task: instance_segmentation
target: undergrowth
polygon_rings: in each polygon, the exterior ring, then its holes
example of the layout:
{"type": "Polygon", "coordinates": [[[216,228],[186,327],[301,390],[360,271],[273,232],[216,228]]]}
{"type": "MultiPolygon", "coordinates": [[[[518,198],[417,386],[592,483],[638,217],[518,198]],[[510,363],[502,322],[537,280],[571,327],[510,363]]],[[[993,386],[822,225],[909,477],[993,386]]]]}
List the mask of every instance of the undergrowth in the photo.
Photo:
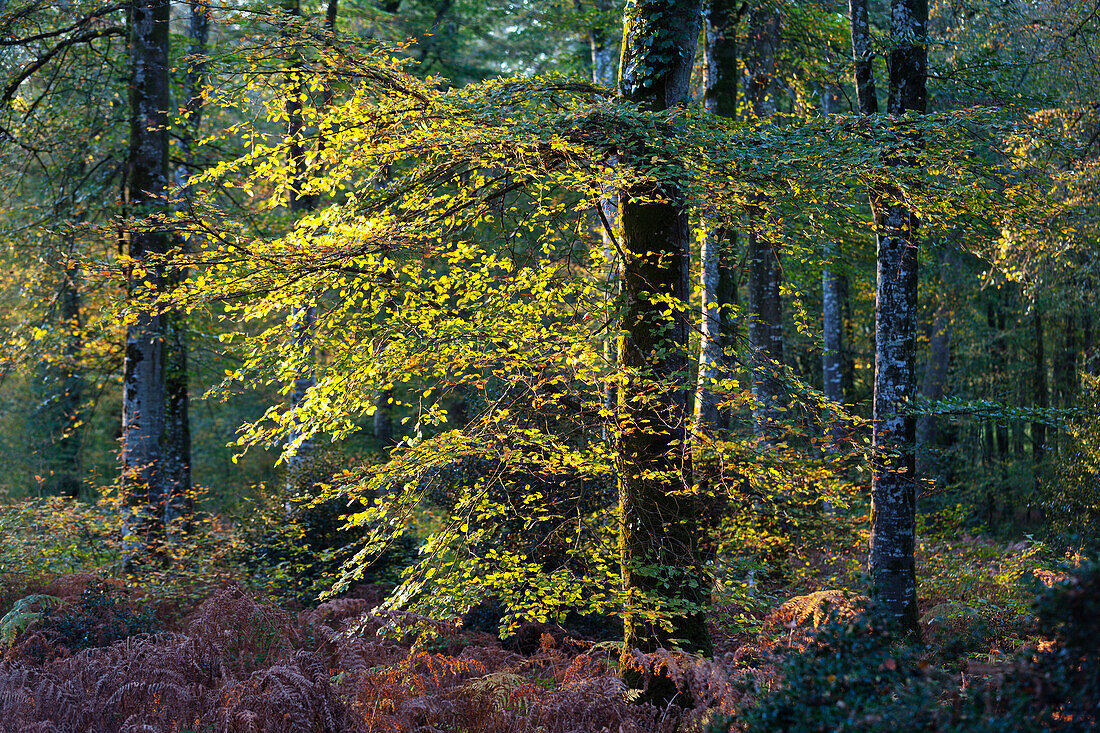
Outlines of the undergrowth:
{"type": "Polygon", "coordinates": [[[1096,725],[1100,685],[1092,626],[1100,611],[1100,578],[1095,567],[1076,558],[1061,567],[1054,552],[1033,539],[1006,547],[960,529],[958,513],[945,512],[924,521],[921,550],[922,643],[901,642],[860,593],[861,580],[853,570],[862,551],[858,533],[779,560],[764,553],[727,561],[712,616],[716,652],[711,660],[670,652],[627,655],[637,671],[676,681],[678,695],[664,708],[639,703],[643,691],[626,688],[619,676],[620,643],[575,627],[530,623],[503,643],[491,623],[430,618],[379,607],[390,585],[359,585],[342,597],[303,610],[300,587],[277,601],[264,595],[277,568],[249,587],[239,558],[256,557],[233,549],[247,538],[221,519],[204,518],[187,537],[177,537],[142,579],[121,573],[112,508],[57,500],[0,508],[0,572],[5,580],[0,608],[0,733],[31,731],[345,731],[607,733],[695,731],[932,730],[940,731],[1089,730],[1096,725]]]}

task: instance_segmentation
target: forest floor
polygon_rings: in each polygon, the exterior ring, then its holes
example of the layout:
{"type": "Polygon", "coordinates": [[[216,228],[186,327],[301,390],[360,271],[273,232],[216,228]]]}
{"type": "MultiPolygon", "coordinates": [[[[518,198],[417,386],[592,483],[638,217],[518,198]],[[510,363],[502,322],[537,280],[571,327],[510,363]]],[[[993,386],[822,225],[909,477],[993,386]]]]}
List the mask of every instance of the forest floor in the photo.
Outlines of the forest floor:
{"type": "Polygon", "coordinates": [[[665,705],[646,704],[619,679],[621,643],[600,641],[555,624],[526,624],[505,641],[458,619],[434,619],[378,608],[388,588],[377,584],[355,586],[347,594],[312,607],[262,595],[237,568],[216,565],[216,552],[169,579],[121,577],[83,542],[71,515],[64,532],[47,506],[7,510],[0,583],[0,731],[538,731],[567,733],[767,730],[1027,730],[1036,725],[1091,730],[1097,711],[1078,711],[1057,698],[1059,679],[1049,661],[1061,653],[1061,666],[1095,686],[1095,657],[1066,655],[1057,633],[1035,623],[1035,599],[1047,589],[1084,588],[1062,558],[1032,540],[1007,545],[953,528],[929,532],[920,549],[922,642],[899,642],[866,610],[865,598],[835,584],[837,566],[860,564],[859,547],[799,555],[799,573],[762,578],[753,588],[753,599],[719,592],[710,619],[716,649],[711,659],[670,652],[628,655],[643,673],[671,676],[680,692],[665,705]]]}

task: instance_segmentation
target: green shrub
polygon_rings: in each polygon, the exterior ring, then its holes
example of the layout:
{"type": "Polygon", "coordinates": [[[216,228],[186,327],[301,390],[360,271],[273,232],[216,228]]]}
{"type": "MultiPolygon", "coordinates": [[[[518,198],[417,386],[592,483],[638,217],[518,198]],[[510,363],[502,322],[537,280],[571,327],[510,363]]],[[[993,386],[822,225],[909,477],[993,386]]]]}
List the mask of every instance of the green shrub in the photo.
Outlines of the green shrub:
{"type": "Polygon", "coordinates": [[[153,631],[157,625],[152,607],[134,603],[127,589],[97,577],[87,584],[76,599],[69,603],[55,596],[36,594],[20,600],[0,622],[6,644],[19,657],[40,662],[50,658],[78,652],[84,649],[102,647],[132,636],[153,631]]]}
{"type": "Polygon", "coordinates": [[[1097,621],[1100,617],[1100,564],[1090,561],[1073,570],[1068,576],[1039,595],[1034,606],[1037,632],[1048,640],[1041,650],[1026,659],[1009,681],[1002,697],[1008,705],[1005,718],[1018,719],[1038,729],[1043,728],[1071,731],[1095,730],[1100,721],[1100,643],[1097,639],[1097,621]]]}
{"type": "Polygon", "coordinates": [[[936,730],[943,713],[937,702],[935,672],[928,663],[919,645],[901,639],[901,633],[874,609],[846,622],[831,620],[807,637],[804,648],[790,648],[780,666],[782,681],[775,689],[763,696],[757,706],[747,711],[742,722],[746,730],[773,733],[781,731],[911,731],[936,730]]]}
{"type": "Polygon", "coordinates": [[[156,629],[156,620],[151,607],[135,605],[126,590],[101,579],[92,582],[82,591],[78,600],[69,606],[47,607],[40,627],[62,645],[73,651],[88,648],[105,646],[119,640],[156,629]]]}
{"type": "Polygon", "coordinates": [[[1067,423],[1065,436],[1059,440],[1054,458],[1050,463],[1050,475],[1043,485],[1044,505],[1051,530],[1062,543],[1071,547],[1086,545],[1095,550],[1100,546],[1100,377],[1084,374],[1082,378],[1085,388],[1080,398],[1081,416],[1067,423]]]}

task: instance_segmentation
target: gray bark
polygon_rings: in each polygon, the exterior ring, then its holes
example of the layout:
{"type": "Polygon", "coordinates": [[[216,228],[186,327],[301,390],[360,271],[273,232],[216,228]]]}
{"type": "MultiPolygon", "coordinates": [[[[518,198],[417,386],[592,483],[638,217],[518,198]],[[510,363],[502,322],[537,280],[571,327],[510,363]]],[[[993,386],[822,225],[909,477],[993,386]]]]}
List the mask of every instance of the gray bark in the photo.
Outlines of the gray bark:
{"type": "Polygon", "coordinates": [[[755,231],[750,231],[748,244],[749,256],[749,309],[748,334],[754,403],[754,431],[757,437],[770,440],[776,437],[781,429],[786,390],[782,374],[783,361],[782,309],[780,296],[781,274],[778,247],[755,231]]]}
{"type": "MultiPolygon", "coordinates": [[[[588,39],[590,51],[590,60],[593,80],[596,84],[611,86],[616,83],[616,63],[620,44],[618,34],[610,32],[607,28],[595,26],[588,30],[588,39]]],[[[595,7],[601,17],[612,10],[613,4],[610,0],[596,0],[595,7]]]]}
{"type": "MultiPolygon", "coordinates": [[[[847,276],[842,267],[837,267],[838,249],[834,242],[830,241],[825,244],[825,262],[822,273],[823,313],[823,346],[822,359],[823,393],[826,399],[833,404],[844,404],[848,397],[844,388],[844,366],[847,356],[847,346],[845,338],[845,316],[847,292],[847,276]]],[[[822,108],[826,116],[837,113],[839,104],[839,90],[834,87],[826,87],[822,92],[822,108]]],[[[833,419],[829,425],[831,443],[837,444],[843,437],[843,427],[833,419]]]]}
{"type": "MultiPolygon", "coordinates": [[[[915,393],[914,368],[915,347],[914,326],[917,286],[918,220],[898,199],[897,192],[887,191],[879,195],[875,207],[879,215],[876,292],[876,362],[873,405],[873,442],[874,462],[869,566],[873,593],[907,633],[918,634],[915,565],[915,541],[914,420],[906,412],[915,393]]],[[[928,13],[926,0],[895,0],[892,4],[889,113],[897,116],[907,111],[926,111],[927,48],[924,44],[928,13]]],[[[903,166],[909,162],[899,159],[888,161],[892,165],[903,166]]]]}
{"type": "Polygon", "coordinates": [[[869,22],[867,0],[849,0],[851,37],[854,68],[854,78],[857,96],[858,112],[862,115],[877,114],[878,108],[876,87],[873,74],[872,62],[874,57],[869,22]]]}
{"type": "MultiPolygon", "coordinates": [[[[771,440],[778,436],[786,393],[782,372],[783,356],[782,307],[780,291],[782,276],[779,245],[761,232],[761,211],[757,209],[749,215],[758,221],[750,230],[748,246],[749,316],[748,331],[754,402],[754,433],[761,438],[771,440]]],[[[746,59],[747,93],[755,118],[767,121],[776,111],[777,77],[778,69],[776,57],[780,26],[780,16],[776,7],[765,5],[753,10],[750,21],[748,53],[746,59]]]]}
{"type": "MultiPolygon", "coordinates": [[[[682,311],[671,313],[648,293],[684,302],[687,296],[687,276],[692,232],[685,201],[674,183],[665,181],[620,191],[623,262],[621,287],[622,315],[618,359],[626,378],[619,395],[618,408],[621,423],[616,466],[619,483],[621,568],[625,592],[643,605],[658,602],[688,603],[693,611],[671,618],[671,630],[640,615],[631,604],[624,611],[624,675],[629,676],[629,648],[650,651],[678,643],[690,651],[708,653],[710,641],[702,608],[707,601],[707,587],[697,554],[696,499],[684,491],[690,471],[690,454],[685,451],[687,394],[683,384],[687,366],[687,317],[682,311]]],[[[701,15],[698,0],[637,0],[626,7],[619,90],[625,99],[655,112],[686,103],[701,15]]],[[[649,699],[668,699],[675,694],[675,684],[661,676],[648,688],[649,699]]],[[[648,155],[643,146],[634,145],[621,151],[628,160],[648,155]]]]}
{"type": "MultiPolygon", "coordinates": [[[[186,315],[178,312],[165,313],[167,335],[165,476],[167,496],[165,512],[165,526],[171,529],[191,515],[193,508],[192,489],[188,330],[186,315]]],[[[181,162],[175,169],[176,184],[180,192],[178,204],[184,212],[189,212],[193,204],[192,178],[198,171],[194,158],[194,145],[200,129],[203,107],[202,94],[205,83],[205,61],[209,22],[209,7],[204,3],[193,0],[189,3],[188,46],[188,60],[183,84],[185,121],[180,134],[181,162]]],[[[181,249],[187,248],[185,242],[178,242],[181,249]]]]}
{"type": "MultiPolygon", "coordinates": [[[[123,531],[126,554],[132,558],[147,548],[149,536],[163,517],[164,494],[163,447],[165,431],[165,373],[164,322],[161,316],[141,311],[127,329],[124,363],[121,454],[122,484],[128,508],[123,531]]],[[[130,153],[125,198],[129,216],[141,217],[165,213],[168,178],[169,42],[169,0],[133,0],[129,7],[131,80],[130,101],[130,153]]],[[[129,282],[130,291],[144,289],[146,281],[159,291],[163,285],[162,267],[154,261],[168,251],[168,236],[165,232],[144,228],[128,232],[128,252],[133,264],[129,282]]]]}
{"type": "MultiPolygon", "coordinates": [[[[721,280],[734,277],[729,248],[723,246],[724,233],[712,227],[704,220],[701,224],[702,233],[700,286],[702,293],[699,365],[695,401],[695,419],[697,430],[704,435],[712,434],[721,427],[716,381],[729,377],[730,368],[724,350],[733,341],[728,332],[729,308],[729,286],[721,280]]],[[[706,71],[704,102],[707,111],[726,117],[735,117],[737,98],[737,60],[736,17],[733,0],[710,0],[704,8],[704,60],[706,71]]]]}
{"type": "Polygon", "coordinates": [[[1094,375],[1096,370],[1095,353],[1094,332],[1093,325],[1092,304],[1088,302],[1092,289],[1092,282],[1086,282],[1084,290],[1086,302],[1082,312],[1082,354],[1081,369],[1085,374],[1094,375]]]}
{"type": "Polygon", "coordinates": [[[718,300],[721,254],[721,239],[718,232],[707,227],[705,220],[700,254],[701,262],[701,326],[699,359],[695,400],[695,420],[697,432],[704,435],[713,435],[719,426],[719,416],[717,383],[726,374],[722,328],[721,304],[718,300]]]}

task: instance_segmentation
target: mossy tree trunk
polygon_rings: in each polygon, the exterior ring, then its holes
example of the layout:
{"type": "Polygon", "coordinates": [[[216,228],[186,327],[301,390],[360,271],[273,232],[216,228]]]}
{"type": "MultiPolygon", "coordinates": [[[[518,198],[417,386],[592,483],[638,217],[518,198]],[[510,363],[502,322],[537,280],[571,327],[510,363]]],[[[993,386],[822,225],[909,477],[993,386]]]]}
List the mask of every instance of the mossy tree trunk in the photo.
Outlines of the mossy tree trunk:
{"type": "MultiPolygon", "coordinates": [[[[628,605],[624,608],[625,647],[647,651],[678,646],[694,652],[710,652],[710,642],[703,611],[709,595],[696,552],[696,500],[690,489],[690,457],[686,450],[688,339],[687,308],[689,255],[692,233],[687,207],[674,179],[620,191],[621,243],[624,254],[621,284],[621,321],[618,354],[621,384],[618,397],[619,426],[617,464],[619,486],[621,571],[628,605]],[[668,624],[648,612],[665,616],[668,624]]],[[[686,102],[701,14],[698,0],[655,0],[630,2],[626,11],[619,83],[621,96],[656,112],[686,102]]],[[[650,699],[670,697],[675,691],[666,677],[651,683],[650,699]]],[[[649,155],[642,144],[621,151],[627,161],[649,155]]],[[[624,672],[629,674],[630,653],[624,649],[624,672]]]]}

